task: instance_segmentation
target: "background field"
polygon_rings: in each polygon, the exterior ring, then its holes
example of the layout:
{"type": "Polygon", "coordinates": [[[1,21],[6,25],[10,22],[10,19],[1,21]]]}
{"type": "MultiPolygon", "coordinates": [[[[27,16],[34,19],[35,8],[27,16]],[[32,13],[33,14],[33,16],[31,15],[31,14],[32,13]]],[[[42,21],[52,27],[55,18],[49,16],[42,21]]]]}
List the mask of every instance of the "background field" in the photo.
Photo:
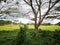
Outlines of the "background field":
{"type": "MultiPolygon", "coordinates": [[[[13,31],[20,28],[20,26],[24,26],[22,25],[3,25],[5,26],[0,26],[0,31],[4,30],[5,31],[13,31]]],[[[59,29],[60,29],[60,26],[56,25],[41,25],[39,28],[39,29],[52,31],[59,29]]],[[[28,29],[34,29],[34,25],[27,25],[28,29]]]]}

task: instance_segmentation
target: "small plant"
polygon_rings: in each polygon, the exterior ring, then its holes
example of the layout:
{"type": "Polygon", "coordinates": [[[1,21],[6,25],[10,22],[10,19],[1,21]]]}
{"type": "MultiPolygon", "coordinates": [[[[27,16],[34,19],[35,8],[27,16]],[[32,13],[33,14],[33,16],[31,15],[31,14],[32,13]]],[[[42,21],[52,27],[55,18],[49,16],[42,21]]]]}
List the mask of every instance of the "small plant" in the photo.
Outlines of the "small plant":
{"type": "Polygon", "coordinates": [[[24,43],[25,41],[26,36],[26,32],[27,28],[25,24],[23,27],[20,27],[20,30],[17,37],[17,41],[16,45],[20,45],[24,43]]]}

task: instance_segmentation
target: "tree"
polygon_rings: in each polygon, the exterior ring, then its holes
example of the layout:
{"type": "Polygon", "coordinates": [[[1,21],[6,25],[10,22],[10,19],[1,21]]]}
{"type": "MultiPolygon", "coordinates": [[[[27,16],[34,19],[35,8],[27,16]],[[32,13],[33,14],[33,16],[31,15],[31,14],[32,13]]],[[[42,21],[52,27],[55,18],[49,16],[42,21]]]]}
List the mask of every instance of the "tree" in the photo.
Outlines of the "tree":
{"type": "Polygon", "coordinates": [[[38,34],[38,29],[44,19],[54,7],[57,3],[59,3],[60,0],[45,0],[45,3],[44,0],[24,0],[24,2],[26,2],[31,8],[34,14],[34,19],[35,25],[34,23],[35,31],[35,35],[37,38],[38,34]],[[47,10],[42,16],[42,12],[41,11],[43,6],[45,5],[48,4],[47,9],[47,10]],[[35,7],[36,7],[36,8],[35,9],[35,7]],[[38,18],[38,19],[37,20],[37,18],[38,18]]]}
{"type": "Polygon", "coordinates": [[[12,15],[10,15],[10,13],[19,13],[19,11],[17,7],[14,7],[14,6],[18,6],[19,3],[18,1],[14,2],[14,0],[11,1],[10,3],[9,1],[6,0],[0,0],[0,5],[2,6],[0,7],[0,13],[1,14],[0,17],[1,17],[6,14],[6,13],[7,15],[12,16],[12,15]],[[2,4],[2,1],[3,1],[3,3],[6,4],[4,5],[2,4]],[[14,3],[13,2],[14,2],[14,3]]]}
{"type": "Polygon", "coordinates": [[[0,3],[2,1],[6,2],[6,0],[0,0],[0,3]]]}

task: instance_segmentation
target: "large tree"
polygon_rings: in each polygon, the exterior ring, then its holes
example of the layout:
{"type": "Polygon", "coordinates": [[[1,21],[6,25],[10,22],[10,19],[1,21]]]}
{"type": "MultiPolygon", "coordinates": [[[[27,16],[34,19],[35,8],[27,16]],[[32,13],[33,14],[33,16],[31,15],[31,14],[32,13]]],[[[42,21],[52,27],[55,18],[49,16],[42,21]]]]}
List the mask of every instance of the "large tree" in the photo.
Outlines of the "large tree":
{"type": "MultiPolygon", "coordinates": [[[[35,21],[34,25],[35,29],[35,34],[37,35],[35,35],[37,38],[38,34],[38,29],[44,19],[55,7],[54,7],[58,2],[59,4],[60,0],[25,0],[23,1],[27,3],[25,4],[28,4],[31,8],[34,14],[34,23],[35,21]],[[45,9],[47,9],[44,14],[42,14],[42,10],[45,6],[45,9]],[[42,9],[42,7],[43,7],[43,8],[42,9]]],[[[44,11],[44,10],[43,9],[43,11],[44,11]]]]}

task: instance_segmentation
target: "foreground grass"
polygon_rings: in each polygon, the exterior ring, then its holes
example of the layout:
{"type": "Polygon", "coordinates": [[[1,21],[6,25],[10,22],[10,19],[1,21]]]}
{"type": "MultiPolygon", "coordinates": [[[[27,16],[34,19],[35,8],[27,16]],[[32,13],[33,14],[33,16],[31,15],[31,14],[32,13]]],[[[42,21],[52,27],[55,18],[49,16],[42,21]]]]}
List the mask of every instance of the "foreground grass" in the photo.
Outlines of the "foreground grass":
{"type": "Polygon", "coordinates": [[[18,32],[16,31],[0,31],[0,45],[14,45],[14,42],[16,45],[15,39],[16,41],[16,37],[18,32]]]}
{"type": "MultiPolygon", "coordinates": [[[[40,30],[39,32],[39,36],[37,41],[36,39],[35,41],[34,34],[33,30],[27,30],[26,32],[26,36],[24,44],[23,42],[22,45],[60,45],[60,31],[59,30],[57,31],[46,31],[42,30],[44,31],[40,30]]],[[[19,31],[18,30],[16,31],[0,31],[0,45],[16,45],[16,39],[19,31]]],[[[21,39],[20,37],[19,39],[21,39]]]]}

